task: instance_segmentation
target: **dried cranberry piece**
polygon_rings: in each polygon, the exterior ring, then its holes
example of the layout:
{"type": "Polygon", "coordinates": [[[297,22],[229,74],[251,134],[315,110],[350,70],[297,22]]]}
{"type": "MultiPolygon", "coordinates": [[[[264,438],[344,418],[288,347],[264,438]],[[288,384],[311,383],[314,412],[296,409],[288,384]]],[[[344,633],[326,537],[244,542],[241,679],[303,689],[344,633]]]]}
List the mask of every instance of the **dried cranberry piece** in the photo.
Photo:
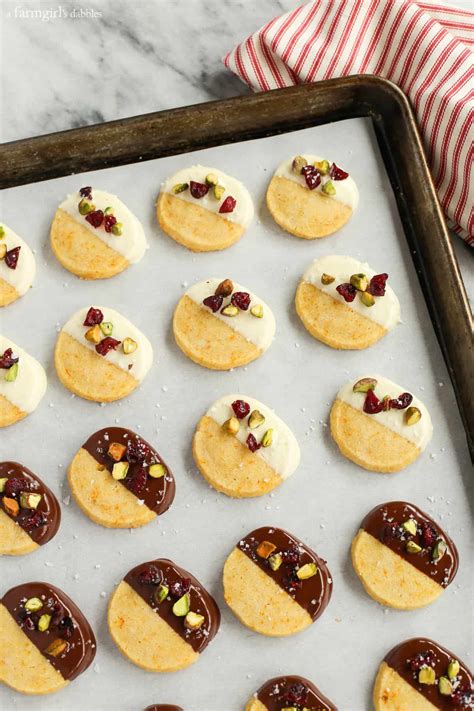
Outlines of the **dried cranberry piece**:
{"type": "Polygon", "coordinates": [[[83,323],[84,326],[93,326],[102,322],[104,317],[102,311],[91,306],[88,311],[85,319],[83,323]]]}
{"type": "Polygon", "coordinates": [[[209,186],[205,184],[193,181],[190,181],[190,192],[193,197],[197,199],[201,198],[207,194],[209,189],[209,186]]]}
{"type": "Polygon", "coordinates": [[[129,463],[143,463],[150,454],[150,450],[148,446],[142,440],[138,438],[134,440],[129,439],[127,442],[126,458],[129,463]]]}
{"type": "Polygon", "coordinates": [[[284,696],[284,700],[288,702],[293,703],[300,705],[304,704],[308,699],[308,690],[306,686],[301,682],[297,682],[296,684],[292,685],[284,696]]]}
{"type": "Polygon", "coordinates": [[[104,216],[104,227],[106,232],[109,233],[112,231],[112,227],[117,223],[117,220],[115,216],[111,214],[109,214],[104,216]]]}
{"type": "Polygon", "coordinates": [[[203,304],[209,308],[210,308],[213,313],[217,312],[221,308],[223,301],[223,297],[220,295],[212,295],[207,297],[203,300],[203,304]]]}
{"type": "Polygon", "coordinates": [[[220,207],[218,212],[222,214],[227,213],[231,213],[235,209],[236,203],[236,199],[231,196],[228,196],[223,202],[220,207]]]}
{"type": "Polygon", "coordinates": [[[15,498],[21,491],[30,491],[30,482],[25,478],[16,477],[12,477],[5,483],[4,492],[5,496],[15,498]]]}
{"type": "Polygon", "coordinates": [[[302,587],[302,582],[297,576],[296,571],[293,571],[287,575],[283,580],[283,584],[285,588],[290,595],[294,594],[299,589],[302,587]]]}
{"type": "Polygon", "coordinates": [[[304,176],[307,187],[312,190],[318,187],[321,182],[321,176],[319,172],[314,165],[307,165],[303,167],[301,172],[304,176]]]}
{"type": "Polygon", "coordinates": [[[70,616],[65,616],[62,620],[60,624],[60,633],[63,638],[68,638],[72,637],[74,630],[74,622],[70,616]]]}
{"type": "Polygon", "coordinates": [[[386,522],[383,527],[380,536],[381,542],[387,542],[396,538],[399,538],[401,534],[400,526],[398,522],[386,522]]]}
{"type": "Polygon", "coordinates": [[[331,178],[332,179],[336,181],[341,180],[347,179],[349,177],[349,173],[345,171],[340,168],[333,162],[330,168],[329,174],[331,178]]]}
{"type": "Polygon", "coordinates": [[[115,350],[120,343],[122,342],[111,337],[106,337],[98,344],[95,347],[96,352],[105,357],[110,350],[115,350]]]}
{"type": "Polygon", "coordinates": [[[367,390],[366,397],[364,402],[363,411],[368,414],[377,414],[383,410],[383,402],[381,402],[372,390],[367,390]]]}
{"type": "Polygon", "coordinates": [[[473,694],[467,685],[463,685],[457,687],[453,692],[450,699],[453,705],[458,706],[463,706],[469,709],[472,704],[473,700],[473,694]]]}
{"type": "Polygon", "coordinates": [[[91,212],[85,216],[86,221],[87,221],[96,229],[101,226],[104,220],[104,215],[103,211],[99,209],[100,210],[95,210],[91,212]]]}
{"type": "Polygon", "coordinates": [[[423,522],[421,525],[421,536],[422,542],[424,547],[432,547],[435,543],[438,536],[437,532],[433,526],[427,522],[423,522]]]}
{"type": "Polygon", "coordinates": [[[282,556],[284,560],[287,564],[295,565],[299,563],[300,557],[300,549],[296,546],[292,546],[282,552],[282,556]]]}
{"type": "Polygon", "coordinates": [[[371,279],[367,291],[374,296],[379,297],[384,296],[385,292],[386,282],[388,278],[388,273],[381,273],[383,274],[374,275],[371,279]]]}
{"type": "Polygon", "coordinates": [[[28,532],[29,532],[45,524],[46,521],[43,515],[40,511],[36,511],[22,521],[22,528],[28,532]]]}
{"type": "Polygon", "coordinates": [[[21,246],[19,246],[7,251],[5,255],[4,259],[6,266],[13,270],[16,269],[19,257],[21,246]]]}
{"type": "Polygon", "coordinates": [[[24,620],[24,625],[25,629],[29,631],[33,631],[35,629],[35,625],[34,620],[30,617],[32,616],[26,616],[24,620]]]}
{"type": "Polygon", "coordinates": [[[410,393],[404,392],[398,398],[389,400],[389,408],[392,409],[401,409],[399,410],[406,409],[411,403],[414,397],[410,393]]]}
{"type": "Polygon", "coordinates": [[[132,477],[126,479],[127,488],[138,497],[142,493],[145,488],[147,479],[147,472],[145,468],[139,467],[134,473],[132,477]]]}
{"type": "Polygon", "coordinates": [[[235,414],[238,419],[244,419],[250,412],[250,405],[242,400],[237,400],[232,403],[232,408],[235,414]]]}
{"type": "Polygon", "coordinates": [[[8,369],[12,367],[16,363],[19,361],[19,357],[14,355],[12,349],[8,347],[0,358],[0,369],[8,369]]]}
{"type": "Polygon", "coordinates": [[[162,572],[154,565],[150,565],[139,574],[139,583],[146,585],[157,585],[161,583],[163,578],[162,572]]]}
{"type": "Polygon", "coordinates": [[[53,612],[51,622],[51,626],[59,626],[62,622],[66,615],[65,609],[60,602],[53,602],[53,612]]]}
{"type": "Polygon", "coordinates": [[[254,435],[250,433],[246,439],[246,443],[251,452],[254,452],[258,450],[261,446],[257,441],[254,435]]]}
{"type": "Polygon", "coordinates": [[[231,298],[231,303],[235,306],[244,311],[248,310],[251,300],[250,295],[246,292],[234,292],[231,298]]]}
{"type": "Polygon", "coordinates": [[[189,591],[191,584],[191,580],[188,578],[182,578],[181,580],[171,584],[170,587],[170,593],[173,597],[180,598],[189,591]]]}
{"type": "Polygon", "coordinates": [[[408,665],[412,671],[418,671],[422,666],[431,664],[434,658],[433,652],[431,650],[427,650],[419,653],[414,657],[406,661],[408,665]]]}
{"type": "Polygon", "coordinates": [[[357,291],[357,290],[352,284],[348,283],[343,283],[336,287],[336,291],[342,296],[346,302],[350,302],[354,301],[357,291]]]}
{"type": "Polygon", "coordinates": [[[82,197],[87,199],[92,200],[92,190],[91,186],[84,186],[86,187],[82,187],[79,191],[79,193],[82,197]]]}

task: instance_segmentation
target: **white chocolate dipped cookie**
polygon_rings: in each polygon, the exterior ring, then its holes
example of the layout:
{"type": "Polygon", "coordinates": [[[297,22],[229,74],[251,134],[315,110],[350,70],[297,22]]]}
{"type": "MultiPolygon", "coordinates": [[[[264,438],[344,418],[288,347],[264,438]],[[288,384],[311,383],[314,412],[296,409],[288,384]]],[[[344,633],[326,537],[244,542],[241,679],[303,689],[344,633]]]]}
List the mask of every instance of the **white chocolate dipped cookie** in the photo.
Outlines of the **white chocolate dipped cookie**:
{"type": "Polygon", "coordinates": [[[397,472],[415,460],[425,448],[431,439],[433,428],[429,413],[425,405],[417,398],[383,376],[376,375],[363,377],[348,383],[340,389],[331,409],[330,418],[331,433],[342,454],[363,468],[380,473],[397,472]]]}
{"type": "Polygon", "coordinates": [[[157,218],[162,230],[176,241],[192,251],[203,252],[226,249],[240,239],[251,222],[254,212],[253,204],[249,193],[241,182],[217,169],[197,165],[180,170],[163,183],[157,203],[157,218]]]}
{"type": "Polygon", "coordinates": [[[35,278],[36,266],[34,255],[26,242],[4,223],[0,228],[0,307],[8,305],[27,293],[35,278]]]}
{"type": "Polygon", "coordinates": [[[27,416],[35,410],[46,391],[47,381],[45,371],[38,361],[6,337],[0,335],[0,428],[13,424],[27,416]]]}
{"type": "Polygon", "coordinates": [[[187,290],[178,303],[173,316],[173,332],[178,346],[191,360],[206,368],[217,370],[228,370],[232,368],[245,365],[261,356],[271,344],[275,333],[275,318],[268,305],[244,287],[227,279],[223,280],[215,278],[197,283],[187,290]]]}
{"type": "Polygon", "coordinates": [[[193,440],[193,455],[197,466],[202,475],[215,489],[232,497],[250,497],[263,495],[278,486],[296,470],[300,460],[300,450],[296,439],[286,424],[267,406],[251,397],[233,394],[225,396],[216,401],[199,421],[193,440]]]}
{"type": "Polygon", "coordinates": [[[268,187],[266,198],[267,206],[275,221],[286,231],[300,238],[313,239],[329,235],[340,229],[351,217],[358,204],[359,196],[356,184],[352,177],[333,162],[312,154],[302,154],[283,161],[278,167],[268,187]]]}
{"type": "Polygon", "coordinates": [[[147,247],[146,237],[141,223],[123,202],[110,193],[87,186],[71,194],[59,205],[52,222],[50,236],[52,249],[57,259],[67,270],[84,279],[96,279],[109,278],[121,272],[129,266],[140,261],[147,247]]]}
{"type": "Polygon", "coordinates": [[[153,354],[152,346],[146,336],[127,319],[115,310],[107,307],[86,307],[76,312],[63,327],[58,337],[55,350],[55,365],[58,376],[64,386],[80,397],[98,402],[110,402],[127,396],[139,385],[146,375],[152,364],[153,354]]]}
{"type": "Polygon", "coordinates": [[[305,327],[312,336],[335,349],[364,349],[377,342],[400,322],[400,304],[392,288],[387,284],[388,274],[375,272],[370,266],[351,257],[331,255],[320,258],[314,261],[305,272],[298,286],[295,298],[296,310],[305,327]]]}

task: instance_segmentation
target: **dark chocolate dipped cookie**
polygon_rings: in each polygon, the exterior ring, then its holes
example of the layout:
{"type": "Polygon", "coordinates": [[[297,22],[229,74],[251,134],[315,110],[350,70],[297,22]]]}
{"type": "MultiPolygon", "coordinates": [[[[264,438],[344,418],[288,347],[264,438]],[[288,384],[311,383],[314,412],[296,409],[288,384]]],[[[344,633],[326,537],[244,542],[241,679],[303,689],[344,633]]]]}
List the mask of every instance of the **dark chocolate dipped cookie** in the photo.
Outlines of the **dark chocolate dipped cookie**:
{"type": "Polygon", "coordinates": [[[466,665],[449,651],[430,639],[422,638],[412,638],[401,643],[389,652],[381,664],[375,682],[373,696],[375,711],[432,711],[436,709],[443,711],[465,710],[474,708],[474,690],[472,674],[466,665]]]}
{"type": "Polygon", "coordinates": [[[277,527],[263,527],[253,531],[239,541],[225,563],[223,577],[225,600],[241,622],[254,631],[270,636],[286,636],[300,631],[311,625],[324,611],[330,599],[332,591],[332,578],[324,560],[294,536],[277,527]]]}
{"type": "Polygon", "coordinates": [[[140,564],[128,572],[111,597],[108,614],[108,622],[111,635],[121,652],[135,664],[147,670],[158,672],[176,671],[194,663],[217,633],[220,625],[220,612],[216,602],[196,578],[167,559],[158,559],[140,564]]]}
{"type": "Polygon", "coordinates": [[[177,705],[163,704],[153,704],[148,706],[143,710],[146,711],[183,711],[182,707],[176,706],[177,705]]]}
{"type": "Polygon", "coordinates": [[[379,602],[395,608],[409,610],[427,605],[434,601],[453,580],[458,569],[458,555],[455,545],[438,524],[419,508],[407,502],[393,501],[376,506],[364,519],[352,544],[352,559],[355,570],[369,595],[379,602]]]}
{"type": "Polygon", "coordinates": [[[96,651],[96,641],[89,623],[76,605],[64,592],[52,585],[42,582],[30,582],[15,587],[6,592],[0,602],[0,681],[20,692],[27,694],[46,694],[59,690],[87,669],[93,661],[96,651]]]}
{"type": "Polygon", "coordinates": [[[108,427],[96,432],[86,441],[73,458],[68,471],[68,477],[73,495],[79,506],[88,517],[95,522],[110,528],[131,528],[141,526],[146,524],[165,512],[173,503],[175,492],[175,482],[171,471],[154,448],[133,431],[119,427],[108,427]]]}
{"type": "Polygon", "coordinates": [[[21,555],[32,552],[40,546],[44,545],[56,535],[61,519],[61,513],[59,503],[52,491],[34,474],[27,468],[16,462],[0,462],[0,555],[21,555]]]}
{"type": "Polygon", "coordinates": [[[299,676],[281,676],[272,678],[262,685],[247,703],[245,711],[289,711],[297,711],[301,709],[305,711],[337,711],[337,707],[329,701],[311,681],[299,676]]]}

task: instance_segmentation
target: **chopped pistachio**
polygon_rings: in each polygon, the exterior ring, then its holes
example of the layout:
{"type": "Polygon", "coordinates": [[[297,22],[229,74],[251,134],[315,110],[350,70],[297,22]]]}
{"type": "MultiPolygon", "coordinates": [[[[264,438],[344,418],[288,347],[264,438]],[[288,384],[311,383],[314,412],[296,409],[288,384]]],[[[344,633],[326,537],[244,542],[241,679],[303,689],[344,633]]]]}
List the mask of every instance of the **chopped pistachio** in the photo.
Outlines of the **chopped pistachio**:
{"type": "Polygon", "coordinates": [[[420,670],[418,674],[418,680],[420,684],[431,685],[435,684],[436,678],[435,670],[431,667],[427,666],[423,666],[420,670]]]}
{"type": "Polygon", "coordinates": [[[254,305],[250,310],[250,312],[254,317],[259,318],[263,318],[264,313],[263,306],[261,305],[254,305]]]}
{"type": "Polygon", "coordinates": [[[271,568],[274,571],[278,570],[282,564],[283,560],[282,555],[279,553],[275,553],[268,558],[268,561],[271,568]]]}
{"type": "Polygon", "coordinates": [[[235,417],[231,417],[223,423],[222,428],[230,434],[235,435],[239,432],[240,426],[239,420],[235,417]]]}
{"type": "Polygon", "coordinates": [[[5,510],[10,516],[15,517],[19,514],[20,508],[19,504],[17,500],[9,497],[4,496],[1,501],[2,504],[5,510]]]}
{"type": "Polygon", "coordinates": [[[3,244],[0,244],[0,260],[3,260],[5,257],[8,250],[7,251],[7,246],[5,243],[1,243],[3,244]]]}
{"type": "Polygon", "coordinates": [[[196,630],[201,627],[205,620],[204,616],[193,612],[189,611],[185,617],[184,623],[186,628],[192,630],[196,630]]]}
{"type": "Polygon", "coordinates": [[[185,593],[184,595],[175,602],[172,608],[173,614],[179,617],[185,617],[188,613],[190,609],[190,598],[189,593],[185,593]]]}
{"type": "Polygon", "coordinates": [[[225,187],[221,185],[215,185],[213,189],[213,193],[215,198],[219,201],[221,199],[225,192],[225,187]]]}
{"type": "Polygon", "coordinates": [[[234,288],[233,282],[229,279],[225,279],[220,283],[215,290],[215,295],[226,297],[230,296],[233,292],[234,288]]]}
{"type": "Polygon", "coordinates": [[[384,411],[388,411],[390,408],[390,401],[391,399],[389,395],[387,395],[382,398],[382,403],[383,409],[384,411]]]}
{"type": "Polygon", "coordinates": [[[178,194],[187,190],[190,184],[186,183],[177,183],[172,189],[173,194],[178,194]]]}
{"type": "Polygon", "coordinates": [[[133,339],[129,337],[127,337],[123,340],[122,345],[122,349],[125,355],[126,354],[130,354],[136,351],[138,347],[138,346],[137,342],[133,339]]]}
{"type": "Polygon", "coordinates": [[[85,339],[92,343],[97,344],[101,341],[102,336],[101,335],[101,330],[99,325],[95,323],[95,325],[88,329],[84,335],[85,339]]]}
{"type": "Polygon", "coordinates": [[[310,578],[317,574],[317,565],[314,563],[307,563],[297,570],[296,576],[301,580],[305,580],[310,578]]]}
{"type": "Polygon", "coordinates": [[[164,601],[168,595],[169,591],[169,587],[163,583],[158,586],[158,587],[155,591],[154,596],[156,603],[160,603],[164,601]]]}
{"type": "Polygon", "coordinates": [[[218,178],[215,174],[211,173],[208,173],[205,178],[205,182],[208,186],[212,187],[218,185],[218,178]]]}
{"type": "Polygon", "coordinates": [[[364,292],[367,290],[369,284],[369,280],[367,276],[361,273],[351,275],[350,279],[350,283],[359,291],[364,292]]]}
{"type": "Polygon", "coordinates": [[[330,164],[328,160],[323,159],[323,160],[314,162],[314,165],[320,173],[322,175],[327,175],[329,172],[330,168],[330,164]]]}
{"type": "Polygon", "coordinates": [[[108,215],[113,213],[113,208],[111,206],[107,206],[104,210],[104,215],[108,215]]]}
{"type": "Polygon", "coordinates": [[[432,554],[432,560],[437,561],[441,559],[445,554],[447,550],[447,546],[446,542],[442,539],[438,539],[433,549],[432,554]]]}
{"type": "Polygon", "coordinates": [[[42,495],[37,493],[20,492],[20,506],[23,508],[32,509],[36,509],[42,499],[42,495]]]}
{"type": "Polygon", "coordinates": [[[416,424],[421,418],[421,412],[417,407],[409,406],[405,413],[405,423],[410,426],[416,424]]]}
{"type": "Polygon", "coordinates": [[[451,695],[453,691],[453,687],[450,681],[447,677],[441,676],[438,683],[438,688],[441,695],[447,696],[451,696],[451,695]]]}
{"type": "Polygon", "coordinates": [[[460,669],[460,665],[458,661],[454,659],[452,659],[449,664],[448,667],[447,674],[449,679],[452,680],[456,678],[456,677],[459,673],[460,669]]]}
{"type": "Polygon", "coordinates": [[[413,554],[419,553],[422,549],[422,547],[418,545],[415,541],[409,540],[406,545],[406,549],[408,553],[413,554]]]}
{"type": "Polygon", "coordinates": [[[261,441],[261,446],[265,448],[271,446],[273,441],[273,428],[269,428],[264,434],[261,441]]]}
{"type": "Polygon", "coordinates": [[[18,362],[16,362],[7,370],[4,378],[7,382],[11,382],[15,381],[18,375],[19,366],[18,362]]]}
{"type": "Polygon", "coordinates": [[[61,654],[68,649],[69,643],[65,639],[57,638],[45,649],[45,653],[53,657],[57,657],[61,654]]]}
{"type": "Polygon", "coordinates": [[[322,188],[322,192],[327,195],[331,196],[336,194],[336,189],[333,182],[330,180],[323,184],[322,188]]]}
{"type": "Polygon", "coordinates": [[[34,612],[38,611],[43,607],[43,603],[41,599],[37,597],[33,597],[31,598],[26,600],[24,607],[28,612],[34,612]]]}
{"type": "Polygon", "coordinates": [[[321,283],[324,285],[328,285],[334,282],[335,281],[335,277],[326,273],[323,273],[321,277],[321,283]]]}
{"type": "Polygon", "coordinates": [[[167,471],[166,467],[161,463],[158,463],[154,464],[149,467],[148,474],[153,478],[161,478],[166,475],[167,471]]]}
{"type": "Polygon", "coordinates": [[[111,336],[113,331],[113,323],[111,322],[103,322],[99,324],[100,329],[105,336],[111,336]]]}
{"type": "Polygon", "coordinates": [[[230,317],[234,317],[238,315],[239,311],[239,309],[232,304],[228,305],[222,309],[221,313],[226,316],[230,317]]]}
{"type": "Polygon", "coordinates": [[[373,378],[362,378],[356,382],[353,386],[353,392],[366,393],[370,390],[374,390],[377,384],[377,380],[373,378]]]}
{"type": "Polygon", "coordinates": [[[81,199],[81,200],[78,205],[78,209],[81,215],[86,215],[94,211],[95,209],[95,205],[91,203],[85,198],[81,199]]]}
{"type": "Polygon", "coordinates": [[[250,415],[248,421],[248,425],[250,429],[255,429],[261,425],[265,422],[265,418],[262,413],[258,410],[253,410],[250,415]]]}
{"type": "Polygon", "coordinates": [[[292,165],[292,171],[298,174],[301,174],[302,170],[307,164],[307,160],[302,156],[298,155],[293,160],[292,165]]]}
{"type": "Polygon", "coordinates": [[[52,616],[48,614],[44,614],[40,616],[38,623],[38,629],[41,633],[45,631],[49,628],[52,617],[52,616]]]}
{"type": "Polygon", "coordinates": [[[113,465],[112,472],[112,477],[116,480],[122,480],[126,478],[128,472],[129,466],[129,462],[117,462],[113,465]]]}
{"type": "Polygon", "coordinates": [[[0,239],[3,239],[5,235],[5,230],[3,226],[1,224],[0,227],[0,239]]]}
{"type": "Polygon", "coordinates": [[[258,545],[256,551],[257,555],[262,558],[267,559],[273,554],[277,547],[271,542],[266,540],[262,540],[258,545]]]}
{"type": "Polygon", "coordinates": [[[114,461],[119,462],[122,458],[126,451],[126,446],[118,442],[113,442],[109,445],[107,453],[114,461]]]}
{"type": "Polygon", "coordinates": [[[1,478],[0,479],[0,493],[4,492],[6,481],[7,483],[8,479],[7,477],[3,477],[1,478]]]}
{"type": "Polygon", "coordinates": [[[417,531],[417,525],[414,519],[408,519],[408,520],[402,523],[402,527],[405,532],[410,534],[412,535],[416,535],[417,531]]]}
{"type": "Polygon", "coordinates": [[[123,223],[119,222],[115,222],[117,223],[113,224],[111,229],[112,233],[116,236],[121,236],[122,234],[123,227],[123,223]]]}
{"type": "Polygon", "coordinates": [[[360,293],[360,298],[362,302],[366,307],[370,307],[374,306],[375,302],[375,299],[373,295],[366,291],[364,291],[360,293]]]}

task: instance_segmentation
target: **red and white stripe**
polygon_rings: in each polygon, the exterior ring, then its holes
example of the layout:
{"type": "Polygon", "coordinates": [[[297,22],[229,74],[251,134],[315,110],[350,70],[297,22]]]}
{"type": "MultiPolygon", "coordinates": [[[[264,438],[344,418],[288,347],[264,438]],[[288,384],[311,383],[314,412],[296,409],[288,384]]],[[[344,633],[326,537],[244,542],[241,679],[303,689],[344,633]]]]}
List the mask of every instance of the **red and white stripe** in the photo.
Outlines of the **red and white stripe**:
{"type": "Polygon", "coordinates": [[[417,0],[314,0],[280,17],[276,17],[225,56],[224,64],[255,90],[265,90],[354,74],[376,74],[395,82],[408,96],[416,114],[440,200],[450,226],[470,244],[474,245],[474,182],[472,169],[474,157],[473,125],[474,105],[474,12],[417,0]]]}

